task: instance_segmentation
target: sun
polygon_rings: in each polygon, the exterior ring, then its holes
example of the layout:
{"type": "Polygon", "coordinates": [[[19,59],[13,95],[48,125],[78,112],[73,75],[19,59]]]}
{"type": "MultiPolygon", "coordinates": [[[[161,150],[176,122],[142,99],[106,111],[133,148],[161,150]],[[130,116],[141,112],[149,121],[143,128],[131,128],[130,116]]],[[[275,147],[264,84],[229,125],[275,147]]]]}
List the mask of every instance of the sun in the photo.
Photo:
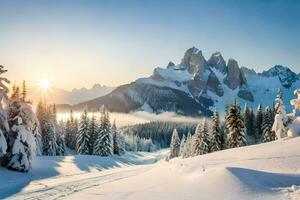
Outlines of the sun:
{"type": "Polygon", "coordinates": [[[47,79],[43,79],[39,81],[39,85],[41,89],[46,90],[44,91],[48,90],[50,85],[48,80],[47,79]]]}

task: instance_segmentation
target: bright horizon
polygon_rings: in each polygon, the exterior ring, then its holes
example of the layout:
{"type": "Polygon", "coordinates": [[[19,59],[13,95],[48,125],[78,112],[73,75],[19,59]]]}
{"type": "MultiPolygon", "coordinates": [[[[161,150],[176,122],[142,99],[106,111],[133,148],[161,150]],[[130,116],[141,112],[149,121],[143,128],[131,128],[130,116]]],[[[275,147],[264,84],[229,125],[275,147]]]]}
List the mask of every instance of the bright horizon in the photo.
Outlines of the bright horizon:
{"type": "Polygon", "coordinates": [[[0,24],[1,28],[0,39],[0,63],[8,68],[7,76],[14,83],[26,80],[30,86],[35,86],[41,80],[48,80],[51,85],[67,90],[84,87],[89,88],[97,82],[103,85],[114,86],[129,83],[141,77],[150,76],[156,66],[165,67],[169,61],[179,63],[186,49],[194,46],[201,49],[207,60],[213,52],[220,51],[226,61],[231,57],[237,60],[241,66],[245,66],[260,71],[278,64],[286,66],[299,74],[300,52],[300,1],[249,1],[241,3],[237,1],[191,1],[187,3],[183,1],[153,1],[149,2],[135,1],[118,2],[102,1],[1,1],[0,14],[0,24]]]}

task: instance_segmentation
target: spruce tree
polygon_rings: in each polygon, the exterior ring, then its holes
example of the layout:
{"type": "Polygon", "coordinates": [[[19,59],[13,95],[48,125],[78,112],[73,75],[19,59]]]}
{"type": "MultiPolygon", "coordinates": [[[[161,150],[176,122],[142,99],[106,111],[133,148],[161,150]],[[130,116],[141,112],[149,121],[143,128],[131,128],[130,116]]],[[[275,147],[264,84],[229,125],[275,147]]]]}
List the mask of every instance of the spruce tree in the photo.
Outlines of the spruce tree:
{"type": "Polygon", "coordinates": [[[113,141],[110,124],[108,111],[104,108],[103,108],[101,112],[101,118],[99,130],[99,134],[94,146],[93,152],[95,155],[104,156],[111,156],[113,153],[113,141]]]}
{"type": "Polygon", "coordinates": [[[190,132],[188,132],[186,139],[186,141],[184,145],[183,153],[182,154],[182,158],[187,158],[193,156],[193,140],[190,132]]]}
{"type": "Polygon", "coordinates": [[[226,126],[226,121],[222,121],[221,123],[220,121],[220,125],[221,139],[221,143],[222,149],[226,149],[228,147],[226,146],[227,140],[228,130],[226,126]]]}
{"type": "Polygon", "coordinates": [[[227,146],[228,148],[232,148],[244,146],[247,144],[246,141],[244,130],[244,125],[243,118],[240,112],[240,107],[235,100],[233,104],[232,104],[226,117],[226,124],[229,131],[227,142],[227,146]]]}
{"type": "Polygon", "coordinates": [[[249,144],[254,144],[256,139],[255,138],[255,129],[254,125],[255,119],[253,118],[255,118],[254,114],[253,109],[248,109],[250,108],[246,106],[245,108],[244,115],[245,132],[246,137],[249,144]]]}
{"type": "Polygon", "coordinates": [[[70,116],[66,123],[66,128],[65,143],[67,147],[73,150],[77,150],[76,149],[77,134],[78,130],[77,119],[74,118],[74,115],[72,110],[70,110],[70,116]]]}
{"type": "Polygon", "coordinates": [[[197,128],[196,129],[194,136],[193,145],[193,155],[195,156],[202,155],[208,153],[209,153],[209,137],[207,125],[205,119],[204,119],[202,124],[198,124],[197,128]]]}
{"type": "Polygon", "coordinates": [[[56,139],[57,143],[57,147],[56,154],[60,156],[65,155],[66,151],[65,146],[65,142],[64,138],[65,132],[65,126],[63,121],[61,120],[58,125],[57,130],[56,139]]]}
{"type": "Polygon", "coordinates": [[[80,154],[85,155],[90,154],[90,142],[89,125],[89,120],[88,115],[86,110],[85,109],[81,116],[81,118],[79,124],[79,130],[77,140],[77,145],[76,143],[77,149],[77,153],[80,154]]]}
{"type": "Polygon", "coordinates": [[[21,98],[23,102],[26,102],[27,94],[27,90],[26,83],[24,80],[22,86],[21,98]]]}
{"type": "Polygon", "coordinates": [[[90,140],[90,154],[93,154],[93,151],[96,139],[98,138],[98,127],[96,118],[94,114],[93,114],[90,120],[89,128],[90,140]]]}
{"type": "Polygon", "coordinates": [[[186,137],[184,133],[181,139],[180,146],[180,154],[179,152],[180,156],[183,156],[184,148],[186,141],[186,137]]]}
{"type": "Polygon", "coordinates": [[[54,124],[48,121],[46,125],[46,129],[44,134],[43,135],[42,139],[43,143],[43,155],[50,156],[56,156],[57,151],[57,147],[56,130],[54,124]]]}
{"type": "Polygon", "coordinates": [[[117,155],[121,155],[123,152],[121,141],[121,138],[119,133],[117,129],[115,119],[114,121],[111,129],[113,138],[113,153],[117,155]]]}
{"type": "Polygon", "coordinates": [[[255,131],[255,143],[259,143],[261,141],[262,135],[262,127],[263,113],[262,106],[263,105],[259,104],[256,112],[256,117],[255,126],[256,124],[255,131]]]}
{"type": "Polygon", "coordinates": [[[275,133],[276,137],[276,139],[280,139],[286,137],[287,135],[287,130],[288,118],[286,114],[284,102],[283,104],[283,96],[281,91],[279,88],[275,101],[275,112],[276,114],[274,118],[272,119],[273,123],[272,129],[275,133]]]}
{"type": "Polygon", "coordinates": [[[220,124],[219,115],[217,111],[214,111],[213,115],[211,119],[211,128],[210,130],[211,134],[210,151],[213,152],[218,151],[222,149],[221,136],[220,124]]]}
{"type": "Polygon", "coordinates": [[[178,157],[180,152],[180,141],[177,130],[175,129],[174,128],[172,135],[170,146],[169,160],[170,159],[171,159],[175,157],[178,157]]]}
{"type": "Polygon", "coordinates": [[[269,142],[275,140],[275,134],[272,130],[272,112],[270,107],[268,106],[265,111],[263,117],[262,130],[263,128],[263,142],[269,142]]]}
{"type": "Polygon", "coordinates": [[[34,129],[38,126],[38,122],[35,115],[32,110],[30,105],[22,101],[20,95],[15,95],[9,100],[8,113],[8,119],[10,127],[11,127],[8,133],[8,147],[6,156],[2,164],[6,165],[10,169],[25,172],[29,171],[31,168],[31,163],[34,156],[36,152],[36,141],[34,135],[34,129]]]}

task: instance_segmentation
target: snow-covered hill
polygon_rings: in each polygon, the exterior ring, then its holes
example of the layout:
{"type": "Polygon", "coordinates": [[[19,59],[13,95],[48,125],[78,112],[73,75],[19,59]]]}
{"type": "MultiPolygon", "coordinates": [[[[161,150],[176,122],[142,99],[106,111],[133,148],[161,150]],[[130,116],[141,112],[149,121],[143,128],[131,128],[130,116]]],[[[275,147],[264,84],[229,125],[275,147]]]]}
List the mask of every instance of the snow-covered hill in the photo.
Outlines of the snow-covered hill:
{"type": "MultiPolygon", "coordinates": [[[[38,199],[42,198],[53,199],[104,199],[117,200],[121,199],[136,200],[157,200],[162,199],[183,200],[192,200],[201,199],[205,200],[218,199],[238,200],[267,199],[300,199],[300,155],[299,151],[300,137],[296,137],[268,143],[226,150],[191,158],[187,159],[176,158],[168,162],[162,161],[152,165],[136,165],[126,157],[122,159],[110,159],[110,161],[101,159],[89,159],[89,156],[67,157],[43,157],[34,164],[34,168],[30,174],[24,174],[1,169],[1,180],[0,189],[1,198],[8,197],[12,199],[38,199]],[[104,167],[99,167],[107,164],[112,167],[124,164],[133,166],[102,170],[104,167]]],[[[149,154],[139,154],[136,158],[129,156],[133,160],[140,160],[143,155],[148,159],[149,154]]],[[[155,160],[161,157],[159,152],[151,158],[149,162],[155,158],[155,160]]]]}
{"type": "Polygon", "coordinates": [[[174,112],[185,115],[190,115],[209,116],[215,107],[222,113],[226,104],[230,104],[235,99],[244,104],[256,108],[260,102],[263,106],[272,105],[277,92],[278,88],[282,88],[284,95],[284,100],[287,106],[288,112],[292,109],[289,103],[295,89],[300,87],[299,75],[287,68],[279,65],[261,73],[257,73],[253,70],[243,67],[240,68],[238,62],[232,58],[226,63],[220,52],[214,53],[207,61],[203,56],[201,51],[194,47],[186,51],[181,62],[176,65],[171,62],[164,68],[159,67],[155,68],[153,74],[149,77],[145,78],[141,78],[129,84],[121,86],[117,88],[109,94],[98,98],[75,105],[72,108],[76,110],[81,110],[85,107],[92,111],[98,110],[103,105],[113,112],[130,112],[140,110],[157,113],[168,111],[174,112]]]}
{"type": "Polygon", "coordinates": [[[270,199],[300,199],[300,155],[299,150],[300,138],[295,138],[275,142],[233,149],[205,155],[183,160],[179,158],[173,160],[169,163],[159,163],[154,167],[138,175],[92,188],[69,196],[67,199],[98,199],[100,194],[102,199],[116,200],[120,199],[141,200],[139,199],[150,200],[168,199],[177,200],[193,200],[200,199],[204,200],[221,199],[235,200],[270,199]]]}
{"type": "Polygon", "coordinates": [[[146,165],[152,164],[162,159],[164,159],[168,151],[166,149],[152,153],[140,152],[128,152],[121,156],[103,157],[86,155],[52,156],[44,156],[35,158],[31,172],[26,173],[22,173],[9,170],[5,168],[0,168],[0,199],[8,198],[15,199],[56,199],[80,190],[95,186],[103,181],[105,182],[109,178],[126,177],[135,173],[135,168],[141,165],[147,169],[146,165]],[[122,173],[109,177],[110,174],[119,173],[122,168],[122,173]]]}

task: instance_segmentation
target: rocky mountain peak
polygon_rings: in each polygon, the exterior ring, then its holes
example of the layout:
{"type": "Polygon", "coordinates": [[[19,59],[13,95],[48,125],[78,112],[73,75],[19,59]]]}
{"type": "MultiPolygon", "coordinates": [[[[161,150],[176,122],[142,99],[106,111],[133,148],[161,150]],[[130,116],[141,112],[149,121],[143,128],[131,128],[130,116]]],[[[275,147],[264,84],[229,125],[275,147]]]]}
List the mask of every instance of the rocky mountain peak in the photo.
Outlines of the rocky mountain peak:
{"type": "Polygon", "coordinates": [[[224,80],[224,83],[230,88],[234,90],[235,89],[239,87],[244,86],[244,88],[247,84],[247,81],[243,72],[239,67],[238,63],[237,61],[233,59],[229,59],[228,61],[227,68],[227,75],[224,80]]]}
{"type": "Polygon", "coordinates": [[[221,72],[225,72],[226,70],[226,63],[220,52],[215,52],[217,53],[213,53],[207,63],[208,63],[208,65],[213,67],[221,71],[221,72]]]}
{"type": "Polygon", "coordinates": [[[181,62],[181,65],[186,67],[188,71],[192,74],[199,73],[199,74],[203,74],[204,71],[207,67],[207,62],[202,54],[202,51],[194,47],[192,47],[185,52],[184,57],[181,62]]]}
{"type": "Polygon", "coordinates": [[[289,69],[290,68],[280,65],[275,65],[275,66],[266,71],[264,71],[260,74],[263,76],[268,77],[278,77],[283,86],[287,88],[290,88],[292,84],[298,80],[299,80],[299,78],[297,74],[289,69]]]}

